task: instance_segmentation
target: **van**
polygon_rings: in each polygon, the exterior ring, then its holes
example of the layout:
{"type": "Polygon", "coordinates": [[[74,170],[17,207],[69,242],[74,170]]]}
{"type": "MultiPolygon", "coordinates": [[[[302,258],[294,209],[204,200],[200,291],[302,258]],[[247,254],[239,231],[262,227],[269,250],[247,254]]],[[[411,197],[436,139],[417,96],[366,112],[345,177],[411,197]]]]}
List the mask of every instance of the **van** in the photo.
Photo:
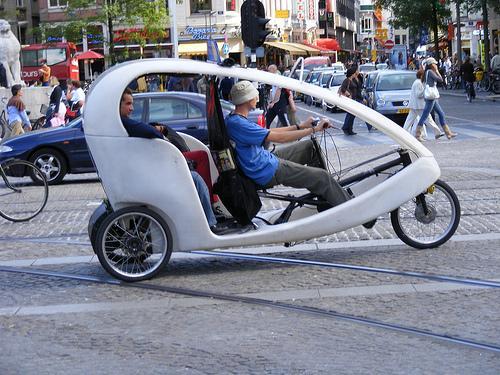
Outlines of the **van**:
{"type": "Polygon", "coordinates": [[[319,67],[330,67],[332,64],[331,59],[327,56],[315,56],[311,57],[307,57],[304,61],[304,69],[312,70],[319,67]]]}

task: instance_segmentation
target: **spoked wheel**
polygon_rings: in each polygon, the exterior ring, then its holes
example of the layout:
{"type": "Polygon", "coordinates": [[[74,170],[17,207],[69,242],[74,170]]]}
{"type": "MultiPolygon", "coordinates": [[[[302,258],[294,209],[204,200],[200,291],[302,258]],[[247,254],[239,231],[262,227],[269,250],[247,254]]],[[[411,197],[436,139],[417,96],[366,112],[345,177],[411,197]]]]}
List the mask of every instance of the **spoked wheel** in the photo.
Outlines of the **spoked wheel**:
{"type": "Polygon", "coordinates": [[[0,171],[0,216],[10,221],[17,222],[28,221],[40,213],[46,205],[48,197],[48,185],[44,174],[36,167],[32,163],[21,160],[12,160],[2,164],[0,171]],[[30,176],[36,175],[40,182],[39,184],[34,184],[30,176]]]}
{"type": "Polygon", "coordinates": [[[95,243],[98,257],[101,264],[112,276],[125,281],[139,281],[151,278],[161,270],[162,266],[169,261],[172,250],[171,236],[167,225],[161,217],[149,209],[142,207],[129,207],[112,213],[102,221],[98,230],[95,243]]]}
{"type": "Polygon", "coordinates": [[[409,201],[405,203],[397,209],[391,212],[391,222],[395,232],[402,241],[415,248],[422,249],[438,247],[450,239],[457,229],[460,219],[460,205],[457,196],[450,186],[441,180],[437,180],[434,184],[423,193],[409,201]]]}

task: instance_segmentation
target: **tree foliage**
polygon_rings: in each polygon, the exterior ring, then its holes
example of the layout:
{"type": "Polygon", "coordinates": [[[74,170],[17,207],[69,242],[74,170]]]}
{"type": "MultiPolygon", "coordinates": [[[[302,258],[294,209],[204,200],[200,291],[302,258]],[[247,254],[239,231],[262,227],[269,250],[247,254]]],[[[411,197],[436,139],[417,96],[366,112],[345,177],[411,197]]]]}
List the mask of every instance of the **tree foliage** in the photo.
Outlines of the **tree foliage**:
{"type": "Polygon", "coordinates": [[[392,12],[393,18],[389,20],[389,23],[396,28],[405,28],[418,29],[422,27],[432,28],[434,25],[436,15],[437,15],[438,27],[443,28],[447,25],[446,20],[450,17],[450,13],[449,9],[438,1],[434,2],[434,8],[432,1],[398,0],[377,0],[376,5],[392,12]]]}
{"type": "Polygon", "coordinates": [[[164,0],[106,0],[98,1],[96,7],[96,0],[68,0],[68,5],[66,11],[69,21],[59,26],[46,25],[41,27],[41,33],[46,34],[49,28],[52,36],[63,36],[69,41],[80,41],[82,36],[82,32],[86,30],[93,25],[102,24],[106,25],[110,34],[110,40],[104,41],[110,48],[110,52],[112,63],[114,59],[114,43],[115,31],[117,27],[136,28],[142,28],[145,32],[131,32],[126,36],[132,41],[140,45],[144,45],[148,39],[155,43],[165,37],[167,32],[168,24],[168,15],[164,0]]]}

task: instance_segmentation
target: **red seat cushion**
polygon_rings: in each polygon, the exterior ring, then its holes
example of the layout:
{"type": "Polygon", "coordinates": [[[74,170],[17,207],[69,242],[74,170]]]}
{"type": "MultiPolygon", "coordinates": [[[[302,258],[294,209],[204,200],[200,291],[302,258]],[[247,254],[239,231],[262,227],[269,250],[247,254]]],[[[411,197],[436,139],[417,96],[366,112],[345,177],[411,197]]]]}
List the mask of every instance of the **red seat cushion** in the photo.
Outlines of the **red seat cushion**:
{"type": "Polygon", "coordinates": [[[212,203],[215,201],[214,196],[212,193],[212,183],[210,171],[210,166],[209,162],[208,155],[204,150],[200,150],[193,151],[183,152],[183,155],[188,159],[192,160],[196,162],[196,170],[201,176],[205,182],[208,188],[211,198],[212,203]]]}

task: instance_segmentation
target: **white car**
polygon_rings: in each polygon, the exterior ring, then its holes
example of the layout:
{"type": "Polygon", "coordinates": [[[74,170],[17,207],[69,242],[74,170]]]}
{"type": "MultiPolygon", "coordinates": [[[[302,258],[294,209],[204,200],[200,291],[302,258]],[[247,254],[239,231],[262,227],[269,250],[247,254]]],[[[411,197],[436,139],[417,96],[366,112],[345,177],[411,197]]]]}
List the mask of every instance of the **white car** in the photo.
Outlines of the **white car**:
{"type": "MultiPolygon", "coordinates": [[[[345,73],[341,73],[337,72],[333,74],[332,74],[328,83],[327,88],[329,89],[336,94],[337,94],[343,82],[346,77],[345,73]]],[[[330,110],[332,111],[336,110],[337,106],[329,103],[324,100],[322,102],[322,108],[326,110],[330,110]]]]}

